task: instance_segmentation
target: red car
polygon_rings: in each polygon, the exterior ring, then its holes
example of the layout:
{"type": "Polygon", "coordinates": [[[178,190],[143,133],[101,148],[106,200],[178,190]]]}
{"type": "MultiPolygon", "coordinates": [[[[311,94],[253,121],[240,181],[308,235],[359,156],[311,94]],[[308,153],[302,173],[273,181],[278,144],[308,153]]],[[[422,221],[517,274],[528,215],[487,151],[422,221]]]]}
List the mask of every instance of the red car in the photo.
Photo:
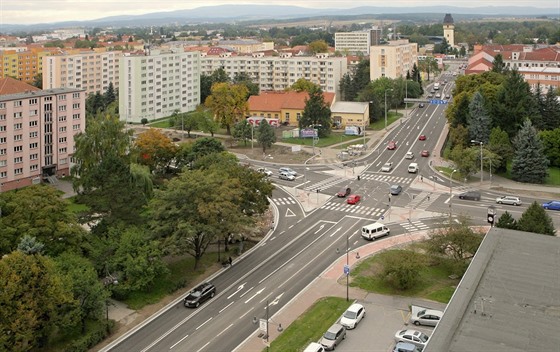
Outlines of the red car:
{"type": "Polygon", "coordinates": [[[420,135],[419,138],[420,141],[425,141],[426,140],[426,136],[424,135],[420,135]]]}
{"type": "Polygon", "coordinates": [[[387,149],[390,150],[395,150],[397,146],[395,141],[390,141],[388,144],[387,149]]]}
{"type": "Polygon", "coordinates": [[[428,157],[430,154],[431,153],[427,150],[422,150],[421,152],[421,156],[424,157],[428,157]]]}
{"type": "Polygon", "coordinates": [[[356,204],[361,200],[361,196],[355,194],[351,194],[353,195],[348,196],[347,200],[347,204],[356,204]]]}

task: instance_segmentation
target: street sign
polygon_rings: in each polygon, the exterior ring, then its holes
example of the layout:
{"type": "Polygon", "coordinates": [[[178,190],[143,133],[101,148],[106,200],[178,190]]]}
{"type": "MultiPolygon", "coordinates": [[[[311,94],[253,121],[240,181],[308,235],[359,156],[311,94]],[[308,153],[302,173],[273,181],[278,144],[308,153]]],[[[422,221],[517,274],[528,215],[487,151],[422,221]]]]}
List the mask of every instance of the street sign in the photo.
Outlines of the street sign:
{"type": "Polygon", "coordinates": [[[433,99],[428,102],[431,104],[441,105],[444,104],[448,104],[448,100],[433,99]]]}
{"type": "Polygon", "coordinates": [[[350,271],[350,267],[348,265],[344,265],[344,273],[347,277],[349,275],[350,271]]]}

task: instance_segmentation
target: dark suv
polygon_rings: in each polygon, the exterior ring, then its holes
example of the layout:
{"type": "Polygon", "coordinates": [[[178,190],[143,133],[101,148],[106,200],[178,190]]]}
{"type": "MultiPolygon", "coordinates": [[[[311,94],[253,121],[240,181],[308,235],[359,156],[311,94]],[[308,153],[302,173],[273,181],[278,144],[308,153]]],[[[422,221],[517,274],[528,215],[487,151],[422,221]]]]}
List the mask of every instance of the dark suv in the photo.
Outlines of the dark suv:
{"type": "Polygon", "coordinates": [[[190,307],[199,308],[200,304],[209,299],[215,296],[216,292],[216,287],[212,284],[207,282],[200,285],[191,290],[185,298],[184,303],[185,307],[190,307]]]}
{"type": "Polygon", "coordinates": [[[337,197],[341,197],[343,198],[347,196],[351,193],[351,188],[347,187],[343,187],[337,194],[337,197]]]}

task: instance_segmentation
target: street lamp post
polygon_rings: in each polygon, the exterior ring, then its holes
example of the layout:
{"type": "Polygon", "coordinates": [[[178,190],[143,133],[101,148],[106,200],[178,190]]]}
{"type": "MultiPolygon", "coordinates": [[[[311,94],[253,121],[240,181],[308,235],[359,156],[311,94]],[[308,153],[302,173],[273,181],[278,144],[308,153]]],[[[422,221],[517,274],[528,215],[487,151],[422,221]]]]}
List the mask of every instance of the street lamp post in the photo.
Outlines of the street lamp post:
{"type": "MultiPolygon", "coordinates": [[[[266,304],[266,319],[262,319],[258,320],[256,316],[253,317],[253,324],[256,324],[260,322],[261,330],[264,324],[265,331],[265,335],[264,337],[267,347],[267,351],[269,348],[269,325],[270,323],[277,324],[271,320],[269,316],[269,302],[267,299],[266,304]]],[[[283,329],[281,323],[278,323],[277,331],[282,333],[283,329]]]]}
{"type": "Polygon", "coordinates": [[[450,178],[450,201],[449,205],[450,209],[450,223],[451,225],[452,211],[452,205],[453,193],[452,188],[453,174],[458,171],[457,170],[453,170],[451,173],[450,178]]]}
{"type": "Polygon", "coordinates": [[[479,143],[480,145],[480,156],[481,162],[480,179],[481,184],[482,186],[483,178],[483,142],[481,141],[471,140],[471,143],[474,144],[479,143]]]}
{"type": "Polygon", "coordinates": [[[346,271],[347,269],[346,278],[346,300],[348,303],[349,299],[349,254],[349,241],[348,232],[346,232],[346,271]]]}
{"type": "Polygon", "coordinates": [[[394,89],[386,89],[384,92],[384,96],[385,112],[385,130],[387,130],[387,91],[391,91],[394,89]]]}

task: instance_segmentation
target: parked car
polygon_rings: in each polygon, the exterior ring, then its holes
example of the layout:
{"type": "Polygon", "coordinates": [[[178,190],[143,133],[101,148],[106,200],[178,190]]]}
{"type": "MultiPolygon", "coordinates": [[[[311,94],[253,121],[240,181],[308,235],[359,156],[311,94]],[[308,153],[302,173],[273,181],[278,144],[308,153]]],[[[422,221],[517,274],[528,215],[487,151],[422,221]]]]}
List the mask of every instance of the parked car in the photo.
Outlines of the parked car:
{"type": "Polygon", "coordinates": [[[481,195],[479,192],[475,191],[468,191],[460,194],[458,196],[460,199],[471,200],[479,201],[481,199],[481,195]]]}
{"type": "Polygon", "coordinates": [[[397,145],[395,141],[390,141],[388,144],[387,149],[390,150],[395,150],[397,147],[397,145]]]}
{"type": "Polygon", "coordinates": [[[421,156],[424,157],[429,157],[430,153],[428,150],[422,150],[421,152],[421,156]]]}
{"type": "Polygon", "coordinates": [[[393,163],[392,162],[388,162],[384,164],[381,169],[382,172],[389,172],[391,171],[393,167],[393,163]]]}
{"type": "Polygon", "coordinates": [[[279,178],[284,180],[293,181],[295,180],[295,176],[286,172],[282,172],[279,174],[279,178]]]}
{"type": "Polygon", "coordinates": [[[192,307],[197,308],[204,302],[209,299],[214,297],[216,293],[216,289],[214,285],[210,283],[206,282],[196,287],[190,291],[184,299],[184,307],[192,307]]]}
{"type": "Polygon", "coordinates": [[[414,157],[414,153],[410,151],[406,153],[405,158],[406,159],[413,159],[414,157]]]}
{"type": "Polygon", "coordinates": [[[347,329],[354,329],[358,324],[365,316],[366,313],[363,305],[356,303],[354,303],[347,309],[340,320],[340,324],[344,326],[347,329]]]}
{"type": "Polygon", "coordinates": [[[549,201],[551,202],[544,203],[543,202],[542,207],[547,210],[560,210],[560,201],[549,201]]]}
{"type": "Polygon", "coordinates": [[[273,172],[265,168],[258,168],[257,171],[266,175],[267,176],[272,176],[273,174],[273,172]]]}
{"type": "Polygon", "coordinates": [[[425,141],[427,139],[425,135],[420,135],[419,138],[420,141],[425,141]]]}
{"type": "Polygon", "coordinates": [[[498,204],[502,204],[513,205],[518,206],[522,204],[522,202],[519,197],[513,196],[504,196],[496,198],[496,203],[498,204]]]}
{"type": "Polygon", "coordinates": [[[421,309],[422,307],[412,306],[412,314],[410,320],[414,325],[419,325],[436,326],[443,316],[443,312],[438,310],[426,309],[421,309]],[[415,308],[420,308],[420,309],[415,311],[415,308]]]}
{"type": "Polygon", "coordinates": [[[337,197],[341,197],[343,198],[347,196],[351,193],[351,188],[349,187],[344,187],[337,193],[337,197]]]}
{"type": "Polygon", "coordinates": [[[413,344],[406,342],[400,342],[396,344],[393,350],[393,352],[422,352],[422,349],[418,347],[413,344]]]}
{"type": "Polygon", "coordinates": [[[327,350],[334,350],[341,341],[346,338],[346,331],[345,327],[340,324],[336,323],[331,326],[323,336],[320,341],[320,344],[327,350]]]}
{"type": "Polygon", "coordinates": [[[311,342],[305,349],[303,352],[323,352],[325,351],[323,346],[320,344],[316,342],[311,342]]]}
{"type": "Polygon", "coordinates": [[[292,168],[285,167],[283,167],[279,169],[279,173],[285,173],[295,176],[293,177],[297,176],[297,172],[291,169],[292,168]]]}
{"type": "Polygon", "coordinates": [[[393,195],[399,195],[402,191],[402,187],[399,185],[392,185],[390,188],[390,194],[393,195]]]}
{"type": "Polygon", "coordinates": [[[406,330],[400,330],[395,333],[395,340],[398,344],[398,342],[406,342],[411,343],[423,349],[428,342],[429,336],[419,331],[415,330],[410,330],[404,329],[406,330]]]}
{"type": "Polygon", "coordinates": [[[361,196],[359,195],[353,194],[349,196],[348,196],[347,200],[347,204],[356,204],[361,200],[361,196]]]}

